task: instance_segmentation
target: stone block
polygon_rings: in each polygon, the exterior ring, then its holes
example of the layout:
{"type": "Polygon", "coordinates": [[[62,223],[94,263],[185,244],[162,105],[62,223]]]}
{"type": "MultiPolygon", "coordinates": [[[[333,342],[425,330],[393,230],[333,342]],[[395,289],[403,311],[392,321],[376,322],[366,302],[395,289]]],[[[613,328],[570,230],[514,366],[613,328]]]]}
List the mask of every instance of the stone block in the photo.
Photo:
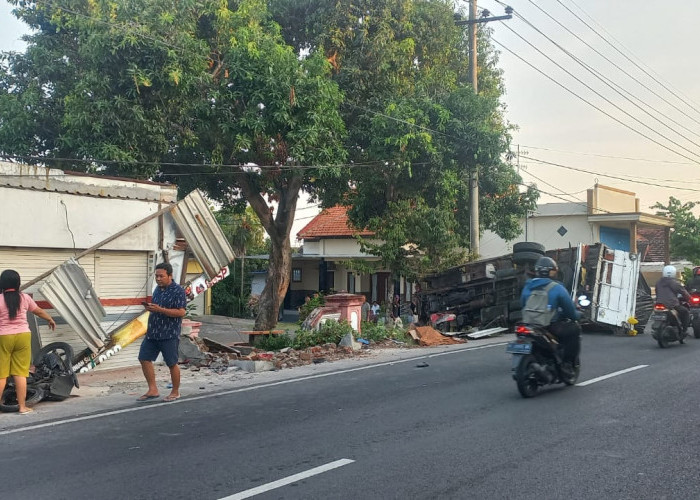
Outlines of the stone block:
{"type": "Polygon", "coordinates": [[[242,370],[249,372],[256,372],[271,371],[275,369],[274,365],[272,361],[263,361],[241,360],[234,360],[230,362],[230,365],[240,368],[242,370]]]}

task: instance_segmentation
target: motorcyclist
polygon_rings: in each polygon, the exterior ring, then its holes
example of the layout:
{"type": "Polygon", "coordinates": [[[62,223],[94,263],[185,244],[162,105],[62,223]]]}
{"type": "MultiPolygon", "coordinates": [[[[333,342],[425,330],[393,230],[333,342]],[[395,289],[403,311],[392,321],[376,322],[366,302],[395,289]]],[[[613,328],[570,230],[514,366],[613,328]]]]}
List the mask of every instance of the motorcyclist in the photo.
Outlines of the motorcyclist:
{"type": "Polygon", "coordinates": [[[687,329],[690,322],[690,311],[679,301],[679,294],[687,303],[690,299],[690,295],[687,291],[676,278],[677,274],[676,268],[671,265],[666,265],[662,270],[662,277],[656,284],[656,302],[664,305],[669,309],[673,309],[677,311],[681,320],[682,328],[687,329]]]}
{"type": "MultiPolygon", "coordinates": [[[[581,328],[577,321],[581,316],[569,294],[563,285],[557,282],[548,292],[548,304],[555,313],[547,329],[552,333],[563,346],[564,367],[567,371],[577,366],[580,349],[580,340],[581,328]]],[[[544,287],[552,282],[558,271],[558,265],[553,259],[543,256],[538,259],[535,265],[535,272],[537,277],[530,279],[525,285],[521,294],[521,303],[524,309],[533,290],[544,287]]]]}
{"type": "Polygon", "coordinates": [[[693,291],[700,292],[700,266],[698,267],[694,267],[692,272],[693,276],[691,280],[686,284],[687,291],[692,293],[693,291]]]}

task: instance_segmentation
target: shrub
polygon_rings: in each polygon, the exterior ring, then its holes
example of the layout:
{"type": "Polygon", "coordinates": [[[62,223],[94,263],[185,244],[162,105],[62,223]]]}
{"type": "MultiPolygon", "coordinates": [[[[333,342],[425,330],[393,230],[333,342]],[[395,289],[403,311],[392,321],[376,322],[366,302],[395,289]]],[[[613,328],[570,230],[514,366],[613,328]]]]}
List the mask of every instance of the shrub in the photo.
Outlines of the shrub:
{"type": "Polygon", "coordinates": [[[307,302],[299,307],[299,323],[301,324],[316,307],[320,307],[325,305],[325,299],[323,295],[319,294],[313,297],[307,302]]]}
{"type": "Polygon", "coordinates": [[[293,341],[289,335],[285,333],[281,335],[272,335],[264,337],[258,340],[255,347],[268,351],[277,351],[287,347],[291,347],[293,345],[293,341]]]}
{"type": "Polygon", "coordinates": [[[294,349],[302,349],[313,346],[328,343],[333,343],[338,344],[343,337],[348,333],[353,333],[353,329],[347,321],[343,320],[341,322],[331,321],[327,321],[317,330],[309,330],[301,329],[297,330],[293,343],[294,349]]]}
{"type": "Polygon", "coordinates": [[[377,342],[388,339],[392,339],[405,342],[409,342],[413,339],[407,334],[407,329],[393,327],[393,325],[388,326],[388,325],[375,324],[372,322],[362,322],[362,332],[360,337],[369,340],[377,342]]]}

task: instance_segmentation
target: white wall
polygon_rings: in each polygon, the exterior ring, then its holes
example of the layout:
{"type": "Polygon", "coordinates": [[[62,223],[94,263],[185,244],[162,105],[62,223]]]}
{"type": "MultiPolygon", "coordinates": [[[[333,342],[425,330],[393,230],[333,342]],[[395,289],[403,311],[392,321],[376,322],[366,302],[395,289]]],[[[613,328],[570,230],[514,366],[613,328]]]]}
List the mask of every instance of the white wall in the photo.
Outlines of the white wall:
{"type": "MultiPolygon", "coordinates": [[[[566,248],[570,245],[574,246],[580,243],[589,244],[596,243],[599,238],[595,226],[587,221],[587,215],[581,214],[580,215],[538,216],[528,218],[528,227],[527,240],[543,244],[546,249],[566,248]],[[557,231],[563,225],[568,231],[562,237],[557,231]]],[[[511,253],[513,244],[525,240],[524,225],[524,219],[520,223],[524,233],[512,241],[506,241],[490,231],[485,231],[481,238],[480,243],[481,258],[490,258],[511,253]]]]}
{"type": "MultiPolygon", "coordinates": [[[[159,210],[158,202],[90,197],[71,194],[0,187],[0,210],[12,217],[5,217],[0,227],[0,241],[3,246],[46,248],[69,248],[86,249],[159,210]]],[[[156,250],[158,246],[158,220],[153,220],[109,243],[102,249],[119,250],[156,250]]],[[[173,219],[167,214],[165,218],[165,241],[175,241],[175,231],[173,219]]]]}
{"type": "Polygon", "coordinates": [[[359,243],[353,238],[331,238],[318,241],[309,241],[305,240],[303,246],[303,251],[304,255],[313,255],[333,257],[333,256],[342,257],[367,257],[367,254],[361,252],[359,243]]]}

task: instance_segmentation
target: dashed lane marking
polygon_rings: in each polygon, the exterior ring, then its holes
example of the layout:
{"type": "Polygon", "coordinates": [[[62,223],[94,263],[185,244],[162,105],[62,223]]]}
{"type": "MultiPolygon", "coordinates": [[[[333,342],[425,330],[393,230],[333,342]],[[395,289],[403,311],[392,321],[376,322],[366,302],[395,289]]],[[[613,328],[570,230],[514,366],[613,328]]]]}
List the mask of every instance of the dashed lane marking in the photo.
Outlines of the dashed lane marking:
{"type": "Polygon", "coordinates": [[[576,384],[577,387],[586,386],[603,380],[644,368],[650,365],[638,365],[633,367],[632,367],[618,371],[605,375],[598,377],[576,384]]]}
{"type": "Polygon", "coordinates": [[[354,460],[348,459],[341,459],[336,461],[299,473],[253,488],[225,497],[219,500],[243,500],[277,488],[329,471],[354,462],[354,460]]]}

